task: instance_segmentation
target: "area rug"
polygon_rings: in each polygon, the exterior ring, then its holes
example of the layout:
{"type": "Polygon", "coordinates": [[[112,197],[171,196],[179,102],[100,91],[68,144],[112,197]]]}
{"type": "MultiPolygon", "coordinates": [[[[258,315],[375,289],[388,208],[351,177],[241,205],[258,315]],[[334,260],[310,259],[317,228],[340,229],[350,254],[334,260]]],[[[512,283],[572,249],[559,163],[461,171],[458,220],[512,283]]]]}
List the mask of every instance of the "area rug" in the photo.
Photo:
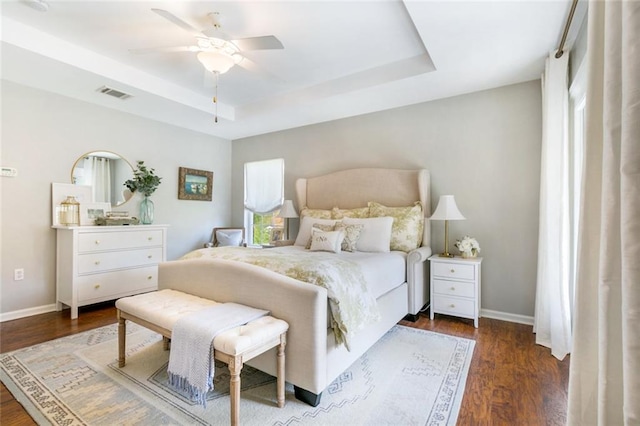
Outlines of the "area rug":
{"type": "MultiPolygon", "coordinates": [[[[117,325],[111,325],[0,355],[0,378],[38,424],[83,425],[229,425],[228,370],[224,364],[216,365],[215,390],[209,393],[206,408],[194,403],[167,386],[168,351],[164,351],[160,335],[130,323],[127,338],[127,365],[121,369],[117,366],[117,325]]],[[[461,402],[475,341],[402,326],[396,326],[324,391],[319,407],[312,407],[295,399],[292,386],[287,383],[285,408],[276,408],[276,379],[246,365],[242,371],[242,385],[240,419],[242,425],[280,425],[303,424],[338,425],[455,425],[461,402]]]]}

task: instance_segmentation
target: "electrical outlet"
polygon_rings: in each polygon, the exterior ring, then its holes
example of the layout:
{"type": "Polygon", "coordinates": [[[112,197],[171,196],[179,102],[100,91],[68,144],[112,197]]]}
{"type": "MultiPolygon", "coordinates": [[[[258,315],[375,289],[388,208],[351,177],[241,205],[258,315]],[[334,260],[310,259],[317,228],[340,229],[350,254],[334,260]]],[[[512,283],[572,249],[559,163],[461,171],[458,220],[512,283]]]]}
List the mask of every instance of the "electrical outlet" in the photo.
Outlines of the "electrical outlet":
{"type": "Polygon", "coordinates": [[[20,268],[14,270],[14,281],[24,280],[24,269],[20,268]]]}

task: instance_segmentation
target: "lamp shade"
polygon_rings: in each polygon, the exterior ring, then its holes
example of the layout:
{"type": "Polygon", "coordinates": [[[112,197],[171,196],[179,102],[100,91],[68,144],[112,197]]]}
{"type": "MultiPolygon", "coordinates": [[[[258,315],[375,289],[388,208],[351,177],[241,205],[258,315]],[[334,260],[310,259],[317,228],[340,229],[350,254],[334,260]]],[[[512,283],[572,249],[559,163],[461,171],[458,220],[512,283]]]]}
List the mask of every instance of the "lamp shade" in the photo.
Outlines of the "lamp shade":
{"type": "Polygon", "coordinates": [[[441,195],[436,209],[432,216],[428,219],[433,220],[465,220],[465,217],[462,215],[457,206],[453,195],[441,195]]]}
{"type": "Polygon", "coordinates": [[[298,215],[293,204],[292,200],[285,200],[284,203],[277,216],[283,218],[296,218],[299,216],[298,215]]]}
{"type": "Polygon", "coordinates": [[[218,51],[212,50],[214,51],[202,51],[197,54],[197,58],[208,71],[213,72],[217,72],[221,74],[225,73],[232,67],[236,64],[236,62],[233,57],[224,53],[218,51]]]}

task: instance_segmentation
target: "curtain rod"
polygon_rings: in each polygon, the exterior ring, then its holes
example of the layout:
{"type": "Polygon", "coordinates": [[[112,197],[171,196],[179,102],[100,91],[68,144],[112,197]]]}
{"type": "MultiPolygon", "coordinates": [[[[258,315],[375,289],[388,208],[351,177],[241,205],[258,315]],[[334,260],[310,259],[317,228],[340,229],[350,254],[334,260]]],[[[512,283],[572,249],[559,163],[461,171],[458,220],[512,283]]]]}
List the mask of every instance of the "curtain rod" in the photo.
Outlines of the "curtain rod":
{"type": "Polygon", "coordinates": [[[570,27],[573,17],[579,0],[573,0],[571,8],[567,19],[562,37],[559,46],[555,55],[555,58],[559,58],[563,55],[564,51],[563,50],[570,27]]]}

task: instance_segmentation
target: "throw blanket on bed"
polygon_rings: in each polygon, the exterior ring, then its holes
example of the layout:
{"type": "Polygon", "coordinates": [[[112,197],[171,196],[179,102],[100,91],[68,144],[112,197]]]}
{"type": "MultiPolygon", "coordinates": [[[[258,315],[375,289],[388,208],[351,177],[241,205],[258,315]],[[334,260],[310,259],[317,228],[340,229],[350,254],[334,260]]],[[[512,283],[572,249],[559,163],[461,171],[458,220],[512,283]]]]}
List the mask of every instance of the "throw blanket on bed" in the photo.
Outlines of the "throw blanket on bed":
{"type": "Polygon", "coordinates": [[[268,314],[268,311],[257,309],[243,305],[232,303],[223,303],[188,314],[176,321],[172,330],[171,348],[168,369],[169,384],[175,388],[186,393],[192,400],[202,405],[206,405],[206,396],[208,391],[213,389],[214,366],[213,353],[213,339],[219,334],[232,328],[240,326],[268,314]]]}
{"type": "Polygon", "coordinates": [[[305,282],[317,285],[327,289],[331,316],[331,326],[338,344],[345,344],[346,348],[350,349],[350,340],[355,332],[367,325],[380,319],[379,312],[375,298],[368,290],[363,274],[359,265],[347,259],[342,258],[333,253],[321,252],[307,252],[301,253],[283,252],[276,249],[261,250],[237,247],[218,247],[196,250],[185,255],[181,259],[216,258],[244,262],[265,268],[280,274],[305,282]]]}

